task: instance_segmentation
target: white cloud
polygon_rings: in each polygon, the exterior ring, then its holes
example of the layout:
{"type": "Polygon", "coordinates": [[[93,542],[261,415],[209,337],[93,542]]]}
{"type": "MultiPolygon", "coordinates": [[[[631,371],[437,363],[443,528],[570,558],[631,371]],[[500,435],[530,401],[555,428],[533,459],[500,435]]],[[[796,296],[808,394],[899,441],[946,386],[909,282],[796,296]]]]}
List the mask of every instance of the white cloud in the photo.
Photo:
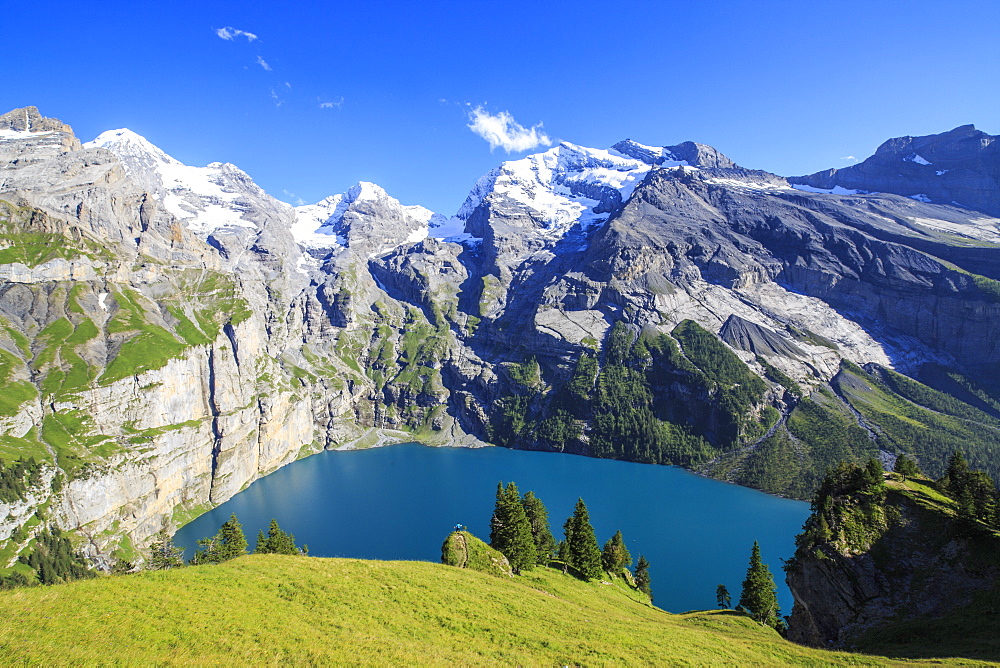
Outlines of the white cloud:
{"type": "Polygon", "coordinates": [[[543,145],[548,147],[552,143],[549,137],[541,130],[542,124],[540,123],[528,129],[517,123],[511,114],[505,110],[493,115],[480,106],[476,106],[469,114],[469,119],[473,122],[466,126],[490,144],[491,151],[499,146],[509,153],[529,150],[543,145]]]}
{"type": "Polygon", "coordinates": [[[271,97],[276,107],[280,107],[284,104],[284,100],[280,97],[277,91],[273,87],[270,91],[271,97]]]}
{"type": "Polygon", "coordinates": [[[272,71],[271,67],[262,57],[258,55],[257,58],[257,62],[264,70],[268,71],[272,71]]]}
{"type": "Polygon", "coordinates": [[[344,103],[344,99],[342,96],[332,101],[321,101],[319,105],[320,108],[323,109],[341,108],[344,103]]]}
{"type": "Polygon", "coordinates": [[[857,162],[857,158],[856,157],[852,155],[848,155],[848,156],[841,157],[840,159],[846,161],[850,161],[857,162]]]}
{"type": "Polygon", "coordinates": [[[288,200],[292,202],[297,206],[302,206],[308,203],[304,199],[291,192],[284,188],[282,191],[288,200]]]}
{"type": "Polygon", "coordinates": [[[237,37],[242,36],[246,38],[248,42],[252,42],[258,39],[257,35],[252,33],[234,28],[229,26],[228,26],[214,30],[219,38],[229,41],[233,41],[237,37]]]}

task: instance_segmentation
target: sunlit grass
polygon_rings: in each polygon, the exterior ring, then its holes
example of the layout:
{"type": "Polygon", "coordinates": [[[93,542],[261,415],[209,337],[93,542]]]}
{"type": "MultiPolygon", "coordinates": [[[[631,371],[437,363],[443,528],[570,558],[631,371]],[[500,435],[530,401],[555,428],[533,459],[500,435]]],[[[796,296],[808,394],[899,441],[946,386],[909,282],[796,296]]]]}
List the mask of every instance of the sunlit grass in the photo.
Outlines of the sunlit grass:
{"type": "Polygon", "coordinates": [[[286,663],[426,665],[430,664],[607,665],[720,664],[735,665],[888,665],[886,659],[812,649],[787,642],[771,630],[729,610],[672,615],[642,602],[621,583],[582,582],[552,569],[536,569],[521,577],[507,578],[424,562],[388,562],[267,555],[243,557],[228,563],[83,581],[65,585],[0,592],[0,661],[6,664],[185,663],[286,663]]]}

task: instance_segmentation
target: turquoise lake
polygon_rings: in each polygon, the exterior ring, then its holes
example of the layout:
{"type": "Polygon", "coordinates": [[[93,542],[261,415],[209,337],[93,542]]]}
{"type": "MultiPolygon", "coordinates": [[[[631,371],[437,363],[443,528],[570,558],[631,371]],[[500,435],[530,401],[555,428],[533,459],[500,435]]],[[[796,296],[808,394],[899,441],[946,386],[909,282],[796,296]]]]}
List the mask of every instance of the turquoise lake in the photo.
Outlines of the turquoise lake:
{"type": "Polygon", "coordinates": [[[763,556],[777,582],[782,615],[791,613],[792,598],[784,584],[781,562],[794,552],[794,540],[810,510],[807,503],[774,497],[757,491],[694,475],[680,468],[631,463],[563,454],[513,450],[504,448],[432,448],[413,443],[363,450],[324,452],[295,462],[256,482],[230,500],[179,529],[174,543],[192,552],[198,538],[213,535],[232,512],[239,517],[252,550],[258,530],[265,530],[272,517],[314,556],[439,561],[441,544],[457,522],[487,542],[497,483],[514,481],[522,493],[531,489],[547,505],[553,534],[562,539],[562,526],[579,496],[586,502],[600,545],[620,529],[635,560],[642,553],[649,561],[655,605],[672,612],[714,608],[716,585],[725,583],[736,605],[754,539],[759,540],[763,556]]]}

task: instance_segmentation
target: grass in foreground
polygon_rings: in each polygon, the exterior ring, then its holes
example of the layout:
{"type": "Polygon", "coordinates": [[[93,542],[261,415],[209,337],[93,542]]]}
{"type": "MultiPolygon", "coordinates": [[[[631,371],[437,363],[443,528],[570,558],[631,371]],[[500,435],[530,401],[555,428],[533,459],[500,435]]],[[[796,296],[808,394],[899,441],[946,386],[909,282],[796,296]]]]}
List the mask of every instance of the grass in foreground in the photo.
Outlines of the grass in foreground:
{"type": "Polygon", "coordinates": [[[718,611],[673,615],[632,599],[619,586],[582,582],[551,569],[537,569],[517,578],[500,578],[477,572],[424,562],[388,562],[261,555],[244,557],[226,563],[19,590],[0,592],[0,660],[3,664],[186,663],[259,664],[281,662],[337,664],[493,664],[550,665],[723,664],[888,665],[889,659],[811,649],[787,642],[772,631],[732,612],[718,611]]]}

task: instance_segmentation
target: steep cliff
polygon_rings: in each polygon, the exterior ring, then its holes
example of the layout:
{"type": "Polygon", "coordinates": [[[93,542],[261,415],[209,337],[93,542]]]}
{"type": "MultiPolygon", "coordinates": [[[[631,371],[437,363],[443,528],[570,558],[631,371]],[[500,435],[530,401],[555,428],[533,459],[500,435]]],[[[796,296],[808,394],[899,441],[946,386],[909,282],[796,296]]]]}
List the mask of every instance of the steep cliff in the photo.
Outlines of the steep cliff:
{"type": "Polygon", "coordinates": [[[945,493],[948,488],[921,476],[903,478],[891,473],[883,483],[881,471],[872,476],[861,467],[841,466],[825,479],[813,503],[813,512],[797,542],[796,555],[786,564],[787,582],[796,600],[789,621],[789,639],[811,645],[849,647],[860,643],[871,650],[901,652],[907,656],[920,654],[904,647],[921,645],[921,630],[930,638],[936,628],[971,612],[976,616],[987,615],[987,619],[968,625],[961,639],[953,639],[948,648],[964,645],[966,651],[938,648],[936,656],[947,650],[963,656],[993,657],[976,654],[983,630],[996,628],[998,610],[979,604],[987,599],[1000,600],[1000,538],[991,519],[987,522],[962,517],[959,503],[945,493]],[[896,642],[891,650],[871,639],[891,637],[896,629],[907,628],[907,642],[896,642]]]}

